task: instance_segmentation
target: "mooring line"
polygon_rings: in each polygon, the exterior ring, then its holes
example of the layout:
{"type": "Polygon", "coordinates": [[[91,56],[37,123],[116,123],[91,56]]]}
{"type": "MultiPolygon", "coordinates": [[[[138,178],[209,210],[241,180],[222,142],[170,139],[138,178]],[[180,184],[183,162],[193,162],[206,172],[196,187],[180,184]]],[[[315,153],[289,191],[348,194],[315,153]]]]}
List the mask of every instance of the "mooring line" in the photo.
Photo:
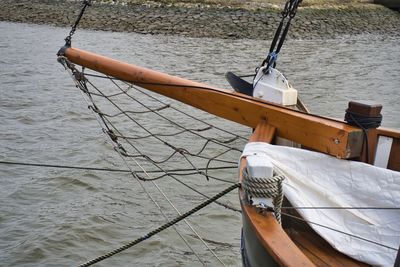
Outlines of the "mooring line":
{"type": "MultiPolygon", "coordinates": [[[[195,230],[189,222],[185,219],[183,220],[186,224],[192,231],[203,243],[206,247],[213,255],[223,266],[226,266],[221,260],[208,245],[204,240],[195,230]]],[[[182,215],[172,202],[158,185],[155,181],[151,181],[153,184],[162,195],[178,214],[180,216],[182,215]]],[[[177,233],[202,264],[204,266],[206,265],[205,264],[199,255],[194,250],[175,226],[173,227],[177,233]]],[[[156,201],[145,188],[141,180],[137,177],[136,177],[138,182],[145,191],[146,193],[158,208],[166,220],[168,219],[166,215],[159,205],[156,201]]],[[[130,168],[130,166],[127,161],[127,160],[129,160],[124,157],[117,151],[120,156],[128,168],[130,168]]],[[[143,171],[148,177],[150,177],[143,167],[134,159],[133,160],[143,171]]],[[[137,176],[132,173],[133,176],[137,176]]]]}
{"type": "Polygon", "coordinates": [[[236,183],[207,200],[189,211],[179,216],[165,224],[157,228],[143,236],[132,241],[127,244],[122,246],[103,255],[89,261],[83,264],[79,265],[79,267],[87,267],[104,260],[108,258],[140,243],[144,241],[179,222],[205,207],[235,189],[241,187],[240,183],[236,183]]]}
{"type": "MultiPolygon", "coordinates": [[[[165,219],[167,222],[168,218],[167,216],[159,204],[156,200],[146,188],[142,182],[144,182],[136,177],[138,176],[135,172],[131,171],[131,174],[139,184],[140,186],[149,198],[159,210],[162,215],[165,219]]],[[[201,258],[191,246],[185,238],[174,225],[173,228],[178,235],[198,259],[203,266],[205,266],[205,265],[201,258]]],[[[119,152],[121,151],[116,151],[123,161],[128,168],[131,169],[130,164],[128,164],[127,159],[119,152]]],[[[144,168],[134,159],[132,160],[141,168],[144,173],[148,176],[148,175],[144,168]]],[[[153,185],[157,187],[158,189],[158,187],[155,181],[152,181],[153,185]]]]}
{"type": "MultiPolygon", "coordinates": [[[[91,167],[75,166],[54,164],[40,163],[17,162],[13,161],[0,161],[0,164],[9,165],[30,166],[34,167],[57,168],[65,169],[88,170],[99,171],[120,172],[129,173],[133,172],[138,173],[144,173],[144,171],[134,171],[126,169],[119,169],[105,168],[91,167]]],[[[212,170],[233,169],[237,169],[237,166],[222,166],[218,167],[198,168],[197,169],[191,168],[174,169],[162,170],[146,170],[147,173],[167,173],[181,172],[185,172],[201,170],[212,170]]]]}

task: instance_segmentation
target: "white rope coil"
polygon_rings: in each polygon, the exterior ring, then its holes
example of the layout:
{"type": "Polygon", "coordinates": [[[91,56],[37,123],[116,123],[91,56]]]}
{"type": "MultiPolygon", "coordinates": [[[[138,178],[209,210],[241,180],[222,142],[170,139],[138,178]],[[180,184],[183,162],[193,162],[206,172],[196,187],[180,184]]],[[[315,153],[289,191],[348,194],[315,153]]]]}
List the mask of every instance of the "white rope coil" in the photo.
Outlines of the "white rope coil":
{"type": "Polygon", "coordinates": [[[247,195],[250,197],[269,198],[273,199],[274,211],[277,220],[281,225],[281,210],[283,199],[283,190],[282,183],[285,177],[282,175],[276,175],[272,177],[267,178],[263,177],[253,177],[249,176],[246,169],[243,172],[243,176],[242,187],[247,195]]]}

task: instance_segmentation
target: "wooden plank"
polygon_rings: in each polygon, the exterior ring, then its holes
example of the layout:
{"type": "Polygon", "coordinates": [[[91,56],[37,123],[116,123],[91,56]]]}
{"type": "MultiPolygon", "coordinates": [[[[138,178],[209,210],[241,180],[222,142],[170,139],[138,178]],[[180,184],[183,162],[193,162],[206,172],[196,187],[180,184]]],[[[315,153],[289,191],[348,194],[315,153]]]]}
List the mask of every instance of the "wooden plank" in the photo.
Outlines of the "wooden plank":
{"type": "Polygon", "coordinates": [[[250,137],[249,142],[261,142],[272,143],[273,140],[276,132],[276,128],[268,124],[266,120],[261,120],[257,126],[253,133],[250,137]]]}
{"type": "Polygon", "coordinates": [[[250,127],[255,128],[261,119],[265,120],[272,126],[276,127],[277,136],[288,139],[317,151],[325,153],[341,158],[352,158],[360,156],[363,139],[361,129],[348,125],[344,122],[292,110],[270,103],[225,89],[219,89],[202,84],[121,62],[74,48],[66,48],[65,55],[71,62],[91,69],[138,85],[145,88],[221,117],[250,127]]]}
{"type": "Polygon", "coordinates": [[[301,244],[291,237],[294,242],[307,257],[308,258],[317,266],[325,267],[329,266],[328,264],[324,262],[310,251],[301,244]]]}
{"type": "Polygon", "coordinates": [[[301,244],[302,251],[306,250],[317,258],[319,259],[314,262],[317,266],[341,266],[352,267],[371,266],[351,258],[344,254],[332,248],[330,244],[314,233],[310,233],[291,231],[289,235],[295,243],[301,244]]]}
{"type": "Polygon", "coordinates": [[[387,168],[391,151],[392,146],[393,142],[393,138],[384,136],[378,136],[378,141],[377,141],[375,157],[373,164],[375,166],[383,168],[387,168]]]}
{"type": "Polygon", "coordinates": [[[291,266],[295,267],[302,266],[315,266],[301,251],[287,235],[278,223],[275,218],[271,213],[261,214],[253,207],[247,205],[243,202],[242,207],[243,215],[247,217],[255,232],[258,238],[268,252],[280,266],[291,266]]]}
{"type": "MultiPolygon", "coordinates": [[[[312,263],[291,240],[282,228],[277,222],[274,216],[270,213],[260,214],[253,206],[249,205],[242,189],[239,189],[239,195],[243,214],[247,219],[252,227],[258,239],[271,256],[273,257],[276,262],[282,266],[291,266],[295,267],[300,266],[314,266],[312,263]]],[[[257,127],[250,138],[250,142],[271,142],[274,138],[275,128],[267,123],[267,121],[262,120],[257,127]]],[[[242,158],[240,161],[239,174],[239,181],[242,181],[242,172],[246,165],[246,159],[242,158]]]]}
{"type": "Polygon", "coordinates": [[[393,138],[393,141],[389,157],[387,168],[396,171],[400,171],[400,131],[398,130],[390,129],[381,127],[377,129],[377,132],[378,136],[384,136],[388,137],[393,138]]]}
{"type": "Polygon", "coordinates": [[[378,135],[377,134],[377,129],[368,129],[368,134],[367,132],[368,138],[368,151],[367,148],[367,144],[365,141],[362,148],[361,156],[359,160],[366,163],[373,164],[375,157],[375,152],[377,144],[378,135]],[[367,154],[367,150],[368,152],[368,157],[367,154]]]}
{"type": "Polygon", "coordinates": [[[400,130],[391,129],[389,128],[379,127],[377,130],[377,134],[380,135],[381,135],[394,138],[395,139],[400,139],[400,130]]]}

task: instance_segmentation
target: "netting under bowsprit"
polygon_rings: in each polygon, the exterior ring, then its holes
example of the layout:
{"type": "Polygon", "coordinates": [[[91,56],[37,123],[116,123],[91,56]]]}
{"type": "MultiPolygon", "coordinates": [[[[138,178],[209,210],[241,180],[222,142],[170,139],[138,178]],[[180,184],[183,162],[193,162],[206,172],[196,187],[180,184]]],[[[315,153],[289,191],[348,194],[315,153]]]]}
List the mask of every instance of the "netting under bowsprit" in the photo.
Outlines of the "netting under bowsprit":
{"type": "Polygon", "coordinates": [[[248,138],[244,137],[248,129],[235,125],[242,132],[238,134],[224,128],[232,128],[233,124],[170,99],[166,98],[129,83],[93,72],[80,71],[64,57],[64,66],[71,71],[72,76],[77,86],[81,91],[89,107],[93,111],[103,130],[113,145],[115,150],[122,156],[137,179],[151,181],[166,178],[178,179],[187,176],[193,176],[216,180],[221,182],[234,183],[237,179],[236,169],[241,150],[248,138]]]}

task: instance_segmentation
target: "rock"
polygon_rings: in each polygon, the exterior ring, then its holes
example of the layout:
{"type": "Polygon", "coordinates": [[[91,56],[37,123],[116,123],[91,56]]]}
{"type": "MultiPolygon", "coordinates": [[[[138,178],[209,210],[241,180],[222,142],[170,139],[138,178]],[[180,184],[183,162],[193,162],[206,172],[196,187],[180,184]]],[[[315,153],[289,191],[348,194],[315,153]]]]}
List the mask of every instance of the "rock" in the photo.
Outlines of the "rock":
{"type": "MultiPolygon", "coordinates": [[[[175,34],[198,37],[247,38],[255,38],[260,39],[271,38],[281,19],[279,10],[271,9],[265,10],[259,9],[255,10],[235,9],[226,7],[214,8],[199,4],[191,7],[176,7],[172,5],[138,4],[125,6],[101,4],[93,4],[87,11],[78,28],[104,29],[115,31],[130,31],[153,34],[175,34]]],[[[400,13],[391,11],[385,8],[365,4],[358,7],[346,7],[302,8],[294,19],[289,33],[292,38],[317,38],[325,36],[331,37],[343,34],[384,33],[400,36],[400,13]]],[[[82,3],[75,1],[49,0],[0,0],[0,20],[47,24],[62,26],[70,26],[79,12],[82,3]]]]}

